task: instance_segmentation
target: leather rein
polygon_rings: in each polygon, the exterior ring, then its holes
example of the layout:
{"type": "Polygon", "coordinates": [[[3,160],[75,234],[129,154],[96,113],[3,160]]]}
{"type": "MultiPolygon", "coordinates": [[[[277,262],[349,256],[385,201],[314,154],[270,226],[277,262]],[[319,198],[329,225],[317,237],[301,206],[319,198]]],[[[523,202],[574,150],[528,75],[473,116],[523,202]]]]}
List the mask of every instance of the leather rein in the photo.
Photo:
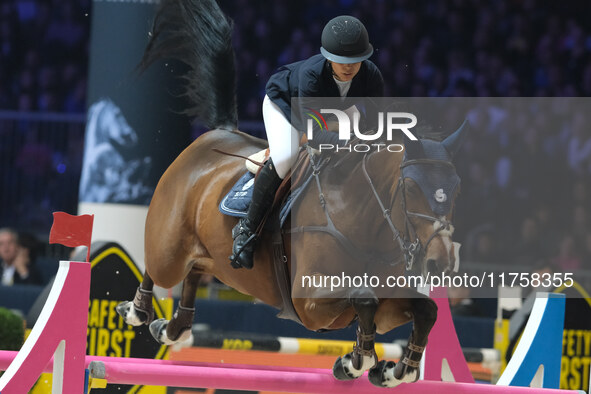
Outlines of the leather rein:
{"type": "MultiPolygon", "coordinates": [[[[440,232],[451,228],[451,223],[444,218],[437,218],[433,216],[409,211],[406,206],[406,187],[402,171],[404,167],[421,164],[432,164],[453,166],[452,163],[443,160],[421,159],[404,161],[400,166],[400,173],[396,188],[387,207],[381,198],[367,169],[367,161],[371,153],[366,153],[363,158],[362,165],[363,174],[382,212],[382,215],[393,235],[393,241],[397,243],[404,255],[406,271],[410,271],[431,242],[440,232]],[[414,217],[440,224],[429,237],[423,246],[417,234],[415,227],[409,217],[414,217]],[[391,212],[399,191],[402,198],[405,226],[404,233],[397,229],[392,220],[391,212]]],[[[325,198],[320,180],[320,173],[322,169],[330,161],[330,157],[316,161],[313,154],[309,151],[310,160],[319,195],[319,200],[325,214],[327,224],[323,226],[304,226],[296,227],[286,230],[285,233],[321,232],[329,234],[337,240],[349,255],[360,261],[378,261],[397,266],[401,261],[392,261],[391,254],[377,253],[360,249],[336,227],[327,209],[327,202],[325,198]]]]}

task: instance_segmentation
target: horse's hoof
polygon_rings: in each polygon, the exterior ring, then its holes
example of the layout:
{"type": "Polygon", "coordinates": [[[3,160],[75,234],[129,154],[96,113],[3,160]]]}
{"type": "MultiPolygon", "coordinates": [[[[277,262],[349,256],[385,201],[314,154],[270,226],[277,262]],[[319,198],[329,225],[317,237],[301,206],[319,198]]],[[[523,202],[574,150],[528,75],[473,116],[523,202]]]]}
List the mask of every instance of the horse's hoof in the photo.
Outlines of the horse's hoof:
{"type": "Polygon", "coordinates": [[[159,319],[155,320],[149,325],[150,334],[151,333],[155,340],[161,344],[165,344],[168,339],[166,335],[166,328],[168,324],[168,320],[162,318],[159,319]]]}
{"type": "Polygon", "coordinates": [[[134,305],[132,301],[126,301],[118,304],[116,308],[117,313],[122,317],[125,323],[134,326],[139,326],[147,323],[148,319],[148,314],[142,311],[137,310],[134,305]]]}
{"type": "Polygon", "coordinates": [[[351,365],[351,358],[350,353],[342,357],[338,357],[333,366],[333,376],[338,380],[346,381],[347,380],[351,380],[357,378],[349,372],[350,371],[349,367],[343,364],[351,365]]]}
{"type": "Polygon", "coordinates": [[[394,374],[396,363],[389,361],[382,360],[373,368],[369,372],[368,379],[374,386],[394,388],[402,383],[412,383],[418,380],[419,369],[415,369],[405,374],[401,379],[397,379],[394,374]]]}
{"type": "Polygon", "coordinates": [[[379,361],[377,365],[369,371],[368,378],[371,383],[376,386],[381,387],[394,387],[400,383],[394,376],[393,374],[395,363],[391,361],[381,360],[383,361],[379,361]]]}
{"type": "Polygon", "coordinates": [[[356,379],[363,375],[365,371],[369,370],[375,366],[377,362],[377,356],[374,354],[369,356],[365,355],[362,356],[354,353],[353,351],[341,357],[338,358],[333,366],[333,376],[339,380],[349,380],[356,379]],[[356,369],[353,358],[354,356],[361,357],[360,361],[361,364],[356,369]]]}
{"type": "Polygon", "coordinates": [[[163,318],[153,321],[149,326],[150,332],[156,341],[164,345],[171,345],[179,343],[185,343],[190,341],[192,337],[192,329],[187,329],[183,330],[177,338],[173,340],[169,338],[166,331],[169,321],[163,318]]]}
{"type": "Polygon", "coordinates": [[[194,343],[194,337],[191,329],[187,329],[189,330],[184,330],[179,337],[173,344],[174,348],[173,349],[177,351],[184,348],[192,347],[194,343]]]}

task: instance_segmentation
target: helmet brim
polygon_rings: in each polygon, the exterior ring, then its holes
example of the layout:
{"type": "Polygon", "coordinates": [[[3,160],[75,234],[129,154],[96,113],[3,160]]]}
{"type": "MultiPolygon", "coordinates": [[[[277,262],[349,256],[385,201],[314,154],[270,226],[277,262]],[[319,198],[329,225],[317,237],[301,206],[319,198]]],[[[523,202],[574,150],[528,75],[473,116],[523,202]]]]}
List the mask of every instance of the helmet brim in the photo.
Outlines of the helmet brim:
{"type": "Polygon", "coordinates": [[[352,57],[336,55],[327,51],[327,50],[322,47],[320,49],[321,54],[328,60],[336,63],[345,64],[350,64],[360,62],[365,60],[369,58],[373,53],[373,47],[370,43],[368,48],[363,54],[359,54],[352,57]]]}

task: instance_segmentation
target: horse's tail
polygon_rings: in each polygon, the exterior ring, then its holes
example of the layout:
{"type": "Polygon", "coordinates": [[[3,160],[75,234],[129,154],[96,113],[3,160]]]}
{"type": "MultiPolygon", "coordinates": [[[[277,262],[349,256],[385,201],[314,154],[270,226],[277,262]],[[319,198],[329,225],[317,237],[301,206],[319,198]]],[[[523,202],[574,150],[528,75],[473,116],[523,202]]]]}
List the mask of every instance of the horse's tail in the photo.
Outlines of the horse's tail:
{"type": "Polygon", "coordinates": [[[235,129],[237,125],[237,115],[235,91],[236,81],[234,54],[231,39],[233,22],[225,17],[215,0],[163,0],[154,20],[150,39],[140,65],[140,70],[144,70],[156,60],[165,58],[176,59],[186,64],[190,68],[182,77],[185,83],[184,94],[190,102],[190,107],[183,112],[189,116],[198,118],[211,128],[226,128],[235,129]]]}

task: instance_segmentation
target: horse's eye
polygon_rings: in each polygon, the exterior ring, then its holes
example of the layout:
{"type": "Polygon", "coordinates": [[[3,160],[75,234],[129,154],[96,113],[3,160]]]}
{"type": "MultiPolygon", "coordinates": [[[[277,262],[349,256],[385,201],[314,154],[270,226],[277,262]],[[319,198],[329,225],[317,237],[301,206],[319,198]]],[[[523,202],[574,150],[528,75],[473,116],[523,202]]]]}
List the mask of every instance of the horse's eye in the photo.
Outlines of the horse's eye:
{"type": "Polygon", "coordinates": [[[420,197],[421,193],[419,188],[415,186],[414,186],[407,189],[407,193],[408,197],[412,198],[416,198],[420,197]]]}

